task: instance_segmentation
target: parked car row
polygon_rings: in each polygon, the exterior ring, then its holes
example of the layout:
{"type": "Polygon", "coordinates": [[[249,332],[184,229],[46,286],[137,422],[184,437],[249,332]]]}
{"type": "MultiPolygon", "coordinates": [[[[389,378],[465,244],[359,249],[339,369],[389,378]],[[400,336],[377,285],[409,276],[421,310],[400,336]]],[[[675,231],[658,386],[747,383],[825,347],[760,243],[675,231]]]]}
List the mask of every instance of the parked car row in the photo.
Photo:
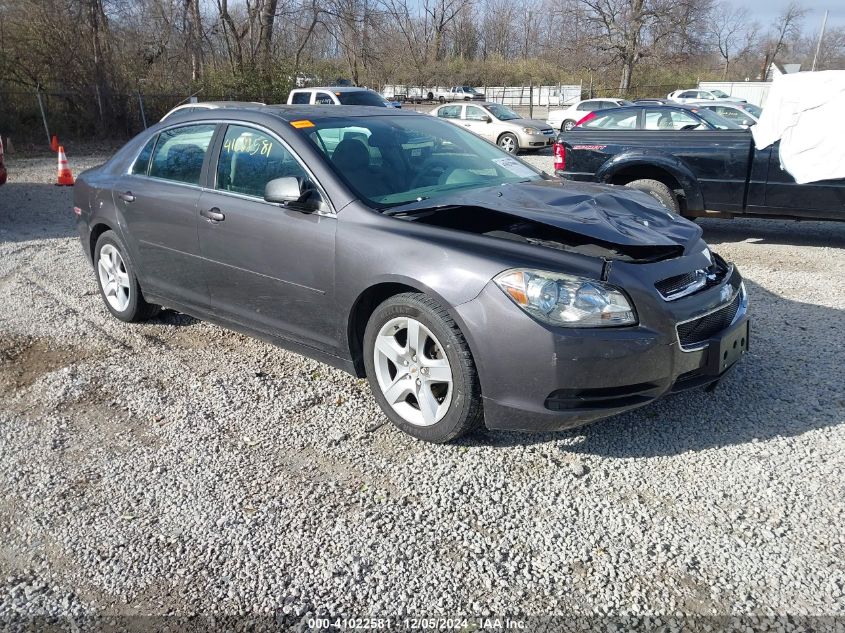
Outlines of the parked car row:
{"type": "Polygon", "coordinates": [[[480,136],[495,143],[509,153],[515,154],[523,150],[538,150],[552,145],[555,138],[555,129],[539,121],[524,118],[506,106],[490,102],[476,102],[472,104],[454,104],[442,105],[431,111],[432,115],[468,129],[480,136]]]}

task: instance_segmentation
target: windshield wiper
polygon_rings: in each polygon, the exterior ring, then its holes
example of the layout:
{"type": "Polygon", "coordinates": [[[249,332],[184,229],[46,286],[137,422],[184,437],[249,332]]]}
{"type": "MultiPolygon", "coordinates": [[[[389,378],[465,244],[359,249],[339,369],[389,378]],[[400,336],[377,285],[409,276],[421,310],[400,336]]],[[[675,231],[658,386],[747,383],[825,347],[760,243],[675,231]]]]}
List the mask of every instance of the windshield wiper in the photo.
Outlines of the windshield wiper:
{"type": "Polygon", "coordinates": [[[409,214],[423,211],[431,209],[428,206],[417,209],[416,208],[406,209],[406,207],[412,206],[429,199],[429,196],[422,196],[410,201],[394,205],[382,211],[383,214],[389,216],[404,214],[409,214]]]}

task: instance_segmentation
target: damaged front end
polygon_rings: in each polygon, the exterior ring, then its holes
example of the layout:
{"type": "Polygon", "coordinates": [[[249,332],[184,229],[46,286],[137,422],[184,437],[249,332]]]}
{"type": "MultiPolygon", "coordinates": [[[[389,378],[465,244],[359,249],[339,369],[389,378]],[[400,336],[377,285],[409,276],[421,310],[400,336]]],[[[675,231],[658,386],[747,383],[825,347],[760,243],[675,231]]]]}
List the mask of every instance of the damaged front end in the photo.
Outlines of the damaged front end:
{"type": "Polygon", "coordinates": [[[649,263],[682,256],[691,245],[699,241],[702,232],[698,226],[659,207],[649,196],[628,190],[618,191],[608,186],[552,181],[539,181],[470,191],[439,197],[436,204],[423,201],[392,210],[390,214],[423,224],[611,260],[639,263],[649,263]]]}

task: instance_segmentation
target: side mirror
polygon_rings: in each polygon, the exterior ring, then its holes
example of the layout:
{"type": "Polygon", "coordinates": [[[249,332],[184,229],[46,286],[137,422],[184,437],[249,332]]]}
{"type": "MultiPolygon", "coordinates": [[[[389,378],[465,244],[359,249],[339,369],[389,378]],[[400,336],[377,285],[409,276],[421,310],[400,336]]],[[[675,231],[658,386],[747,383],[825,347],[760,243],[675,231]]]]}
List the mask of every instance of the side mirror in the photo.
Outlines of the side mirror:
{"type": "Polygon", "coordinates": [[[264,197],[265,201],[281,204],[298,201],[302,195],[302,186],[299,178],[291,177],[283,177],[268,181],[265,186],[264,197]]]}
{"type": "Polygon", "coordinates": [[[486,122],[488,123],[492,123],[492,119],[489,115],[485,117],[486,122]]]}
{"type": "Polygon", "coordinates": [[[266,182],[264,197],[265,201],[282,205],[293,210],[308,213],[325,209],[326,205],[320,193],[309,181],[294,177],[283,177],[266,182]]]}

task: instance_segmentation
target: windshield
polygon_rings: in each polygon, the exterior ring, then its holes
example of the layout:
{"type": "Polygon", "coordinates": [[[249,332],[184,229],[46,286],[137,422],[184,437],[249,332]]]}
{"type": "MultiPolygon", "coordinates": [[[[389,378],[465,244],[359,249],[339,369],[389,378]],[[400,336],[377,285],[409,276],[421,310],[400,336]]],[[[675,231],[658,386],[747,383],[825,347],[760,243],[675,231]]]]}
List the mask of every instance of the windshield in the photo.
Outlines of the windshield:
{"type": "Polygon", "coordinates": [[[737,124],[706,108],[700,108],[693,110],[699,117],[716,129],[723,130],[741,130],[746,128],[737,124]]]}
{"type": "Polygon", "coordinates": [[[393,116],[376,115],[364,117],[335,117],[315,121],[311,126],[299,128],[324,156],[328,164],[356,195],[371,206],[382,209],[445,195],[452,192],[541,179],[542,173],[464,129],[434,117],[426,116],[393,116]]]}
{"type": "Polygon", "coordinates": [[[340,91],[335,94],[342,105],[354,105],[373,106],[386,107],[387,105],[383,97],[373,92],[366,90],[358,91],[340,91]]]}
{"type": "Polygon", "coordinates": [[[747,103],[742,105],[741,107],[755,117],[755,118],[759,119],[762,114],[762,108],[751,103],[747,103]]]}
{"type": "Polygon", "coordinates": [[[724,92],[720,90],[712,90],[711,93],[716,96],[721,98],[725,98],[730,96],[724,92]]]}
{"type": "Polygon", "coordinates": [[[501,120],[512,120],[521,118],[520,115],[505,106],[497,104],[491,104],[486,106],[490,113],[498,119],[501,120]]]}

